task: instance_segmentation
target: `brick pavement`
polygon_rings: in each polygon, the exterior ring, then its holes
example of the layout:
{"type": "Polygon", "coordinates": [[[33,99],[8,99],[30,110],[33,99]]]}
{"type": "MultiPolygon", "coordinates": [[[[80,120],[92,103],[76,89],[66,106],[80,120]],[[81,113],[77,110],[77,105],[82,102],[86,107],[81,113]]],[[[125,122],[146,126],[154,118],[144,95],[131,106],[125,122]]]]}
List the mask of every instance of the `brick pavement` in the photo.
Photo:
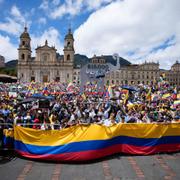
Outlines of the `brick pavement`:
{"type": "Polygon", "coordinates": [[[149,156],[133,156],[117,155],[89,163],[77,163],[69,164],[59,163],[45,162],[31,161],[26,159],[16,158],[11,159],[0,157],[0,178],[4,180],[47,180],[90,180],[94,179],[101,180],[140,180],[138,179],[157,180],[161,179],[180,180],[180,153],[173,154],[161,154],[149,156]]]}

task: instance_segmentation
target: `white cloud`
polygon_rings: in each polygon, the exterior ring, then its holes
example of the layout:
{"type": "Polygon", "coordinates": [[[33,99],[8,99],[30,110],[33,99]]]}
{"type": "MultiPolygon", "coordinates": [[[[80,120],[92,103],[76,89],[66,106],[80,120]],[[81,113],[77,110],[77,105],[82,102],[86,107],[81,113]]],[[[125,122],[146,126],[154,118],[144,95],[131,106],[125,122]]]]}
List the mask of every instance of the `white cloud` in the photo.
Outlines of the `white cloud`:
{"type": "Polygon", "coordinates": [[[146,57],[149,59],[151,59],[155,61],[159,61],[161,65],[161,67],[166,68],[164,69],[169,69],[172,64],[176,62],[175,61],[180,59],[180,40],[176,45],[172,46],[169,47],[164,50],[160,50],[155,53],[150,54],[146,57]]]}
{"type": "MultiPolygon", "coordinates": [[[[48,28],[50,29],[45,30],[42,34],[38,36],[33,34],[30,34],[31,38],[32,56],[35,56],[35,50],[37,47],[38,46],[42,46],[45,44],[45,40],[48,40],[48,45],[51,46],[56,46],[54,47],[58,50],[56,51],[62,54],[63,52],[63,44],[61,44],[60,39],[60,35],[58,31],[53,27],[48,28]]],[[[2,36],[0,33],[0,44],[3,44],[3,46],[0,46],[0,55],[3,55],[7,61],[14,59],[18,59],[18,44],[13,44],[10,40],[9,36],[2,36]]]]}
{"type": "Polygon", "coordinates": [[[12,17],[13,18],[18,22],[23,23],[27,22],[26,21],[24,17],[20,11],[17,6],[14,5],[11,9],[10,15],[11,13],[12,17]]]}
{"type": "Polygon", "coordinates": [[[11,18],[6,18],[6,22],[0,22],[0,30],[10,34],[17,35],[22,31],[22,26],[23,28],[22,24],[20,24],[11,18]]]}
{"type": "Polygon", "coordinates": [[[31,22],[26,22],[25,18],[24,17],[20,11],[17,6],[13,5],[10,12],[10,16],[5,19],[5,22],[0,22],[0,30],[10,34],[17,35],[19,35],[22,31],[25,24],[25,23],[29,24],[31,22]]]}
{"type": "Polygon", "coordinates": [[[87,0],[85,1],[86,3],[87,9],[90,10],[97,9],[103,5],[104,4],[106,4],[111,2],[114,0],[89,0],[91,1],[87,0]]]}
{"type": "Polygon", "coordinates": [[[146,60],[144,58],[152,60],[160,60],[161,67],[168,68],[166,67],[173,63],[171,58],[175,59],[180,57],[180,24],[179,20],[180,12],[180,0],[163,1],[165,0],[153,0],[149,1],[139,0],[128,0],[122,1],[118,0],[115,2],[111,2],[109,5],[102,7],[98,10],[90,15],[86,22],[85,22],[76,30],[74,34],[75,38],[75,44],[76,52],[86,54],[91,56],[95,53],[99,55],[104,54],[112,54],[118,52],[120,56],[125,57],[135,64],[146,60]],[[176,43],[174,46],[150,54],[151,50],[166,41],[166,40],[174,34],[176,43]],[[129,56],[128,53],[132,51],[136,54],[129,56]]]}
{"type": "Polygon", "coordinates": [[[49,4],[48,0],[43,0],[39,7],[40,9],[47,10],[49,8],[49,4]]]}
{"type": "Polygon", "coordinates": [[[50,17],[54,19],[63,17],[65,14],[73,16],[79,14],[80,11],[83,5],[83,0],[78,0],[74,1],[70,0],[66,0],[65,2],[58,7],[51,11],[53,12],[50,13],[50,17]]]}
{"type": "Polygon", "coordinates": [[[21,14],[18,8],[14,5],[11,10],[11,14],[14,15],[14,16],[19,18],[20,16],[21,18],[21,14]]]}
{"type": "Polygon", "coordinates": [[[52,3],[52,4],[56,6],[59,5],[60,1],[61,0],[53,0],[52,3]]]}
{"type": "Polygon", "coordinates": [[[47,0],[43,0],[42,4],[40,5],[40,9],[42,9],[46,11],[44,12],[48,12],[48,16],[49,16],[53,19],[61,18],[65,15],[74,16],[79,14],[83,12],[90,11],[100,8],[102,5],[109,4],[107,3],[114,1],[112,0],[66,0],[63,2],[61,4],[59,0],[53,0],[52,2],[47,0]]]}
{"type": "Polygon", "coordinates": [[[10,38],[7,36],[2,36],[0,33],[0,44],[4,44],[1,46],[0,47],[0,55],[4,56],[6,61],[6,62],[13,59],[17,59],[17,53],[18,55],[17,48],[18,47],[17,44],[13,44],[10,42],[10,38]]]}
{"type": "Polygon", "coordinates": [[[39,18],[38,22],[41,24],[46,24],[47,22],[46,18],[42,17],[40,18],[39,18]]]}
{"type": "Polygon", "coordinates": [[[63,47],[63,46],[60,41],[60,35],[58,31],[58,30],[53,27],[48,28],[50,29],[45,30],[42,34],[43,35],[37,36],[35,35],[31,35],[32,42],[31,43],[33,51],[33,55],[35,55],[34,53],[34,49],[38,47],[36,46],[43,46],[45,44],[45,40],[48,40],[48,45],[51,46],[55,46],[55,47],[59,53],[62,53],[63,47]]]}

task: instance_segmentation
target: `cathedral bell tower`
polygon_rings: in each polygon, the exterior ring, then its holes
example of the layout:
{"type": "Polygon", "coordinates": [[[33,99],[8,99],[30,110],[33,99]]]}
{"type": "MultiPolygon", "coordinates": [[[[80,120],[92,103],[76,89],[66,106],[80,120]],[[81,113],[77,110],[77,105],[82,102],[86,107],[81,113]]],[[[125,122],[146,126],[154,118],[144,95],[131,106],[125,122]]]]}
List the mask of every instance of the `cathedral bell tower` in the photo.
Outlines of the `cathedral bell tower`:
{"type": "Polygon", "coordinates": [[[26,28],[25,26],[24,31],[21,35],[20,38],[20,42],[18,50],[18,54],[19,58],[18,59],[18,63],[25,62],[26,62],[31,59],[31,47],[30,43],[31,39],[28,32],[27,31],[27,26],[26,28]]]}
{"type": "Polygon", "coordinates": [[[71,34],[71,30],[69,27],[68,33],[65,37],[65,41],[64,44],[65,42],[64,47],[64,51],[63,49],[64,53],[64,62],[67,63],[74,63],[74,52],[75,54],[74,47],[74,40],[72,32],[71,34]]]}

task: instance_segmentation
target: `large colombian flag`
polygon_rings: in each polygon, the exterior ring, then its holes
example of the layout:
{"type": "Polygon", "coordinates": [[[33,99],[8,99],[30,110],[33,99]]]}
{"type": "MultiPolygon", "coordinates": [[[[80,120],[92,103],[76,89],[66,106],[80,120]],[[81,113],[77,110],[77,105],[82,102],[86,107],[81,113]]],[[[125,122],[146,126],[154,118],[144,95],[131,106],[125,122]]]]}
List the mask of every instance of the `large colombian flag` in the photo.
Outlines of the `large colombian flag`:
{"type": "Polygon", "coordinates": [[[88,126],[83,125],[79,125],[71,127],[66,129],[60,130],[37,130],[16,126],[14,129],[14,140],[15,150],[21,155],[25,157],[39,159],[59,161],[84,161],[98,158],[103,157],[116,153],[124,153],[144,155],[152,154],[162,152],[174,152],[180,150],[180,124],[171,124],[167,125],[161,124],[119,124],[109,127],[93,124],[88,126]]]}

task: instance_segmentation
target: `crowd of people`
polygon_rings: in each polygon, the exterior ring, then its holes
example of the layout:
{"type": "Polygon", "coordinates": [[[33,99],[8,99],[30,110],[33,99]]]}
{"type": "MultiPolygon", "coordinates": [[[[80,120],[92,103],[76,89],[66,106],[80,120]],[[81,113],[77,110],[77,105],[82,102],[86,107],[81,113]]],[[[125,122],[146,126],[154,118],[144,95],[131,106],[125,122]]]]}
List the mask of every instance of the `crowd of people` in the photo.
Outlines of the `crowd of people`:
{"type": "Polygon", "coordinates": [[[87,83],[84,87],[84,91],[80,93],[80,86],[74,83],[64,84],[66,83],[35,83],[35,82],[19,84],[20,83],[8,84],[0,84],[0,126],[4,126],[6,128],[12,128],[13,125],[17,125],[25,127],[30,127],[36,129],[61,129],[80,124],[88,125],[93,123],[101,125],[110,126],[119,123],[180,123],[180,95],[176,86],[172,86],[162,78],[158,82],[154,82],[149,85],[138,84],[137,86],[133,85],[130,86],[126,85],[110,85],[98,90],[96,83],[87,83]],[[11,86],[16,88],[15,94],[11,94],[11,86]],[[47,102],[45,106],[42,106],[43,102],[47,102]]]}

